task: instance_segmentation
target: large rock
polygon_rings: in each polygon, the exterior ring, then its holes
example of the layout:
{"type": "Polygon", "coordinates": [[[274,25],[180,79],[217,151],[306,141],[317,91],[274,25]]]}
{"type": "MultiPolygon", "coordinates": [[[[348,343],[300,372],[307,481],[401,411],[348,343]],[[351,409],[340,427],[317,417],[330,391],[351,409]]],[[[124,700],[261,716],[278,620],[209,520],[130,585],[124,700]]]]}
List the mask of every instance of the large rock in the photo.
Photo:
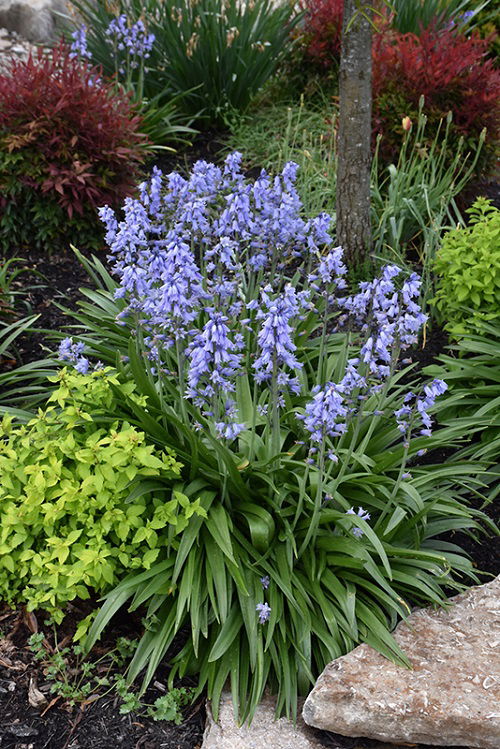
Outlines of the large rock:
{"type": "Polygon", "coordinates": [[[39,43],[49,42],[56,38],[59,17],[57,13],[68,13],[64,0],[0,0],[0,27],[17,33],[27,40],[39,43]]]}
{"type": "Polygon", "coordinates": [[[455,745],[488,749],[500,749],[500,575],[492,582],[472,589],[452,599],[454,605],[448,609],[434,610],[430,608],[417,611],[395,629],[395,638],[412,662],[413,671],[397,666],[366,645],[359,646],[348,655],[338,658],[326,667],[304,705],[303,714],[305,722],[312,726],[347,736],[370,738],[397,743],[403,742],[450,746],[455,745]]]}
{"type": "Polygon", "coordinates": [[[290,721],[285,718],[275,719],[275,703],[272,698],[266,697],[257,709],[251,725],[238,726],[234,718],[232,700],[229,693],[223,693],[221,699],[218,723],[214,721],[209,708],[207,710],[207,722],[202,749],[323,749],[324,745],[316,740],[311,729],[307,727],[299,717],[296,726],[290,721]]]}

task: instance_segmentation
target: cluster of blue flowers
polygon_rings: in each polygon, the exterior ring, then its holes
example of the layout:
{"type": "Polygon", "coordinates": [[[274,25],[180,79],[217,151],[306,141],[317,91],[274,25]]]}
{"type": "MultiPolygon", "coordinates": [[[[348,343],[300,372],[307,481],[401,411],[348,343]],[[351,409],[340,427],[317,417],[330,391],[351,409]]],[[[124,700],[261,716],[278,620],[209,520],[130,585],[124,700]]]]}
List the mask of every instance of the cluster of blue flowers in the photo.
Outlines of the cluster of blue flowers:
{"type": "Polygon", "coordinates": [[[387,378],[391,372],[391,363],[400,350],[404,350],[418,341],[418,333],[429,317],[422,312],[417,300],[420,294],[421,281],[416,273],[412,273],[404,282],[400,290],[396,287],[395,280],[402,272],[401,268],[388,264],[383,270],[381,276],[370,282],[360,282],[360,293],[344,299],[343,306],[354,318],[366,335],[366,340],[360,352],[360,356],[371,375],[382,380],[387,378]]]}
{"type": "MultiPolygon", "coordinates": [[[[145,60],[149,58],[155,39],[155,35],[147,32],[143,20],[138,20],[135,24],[130,24],[127,15],[123,14],[111,21],[105,32],[109,42],[118,53],[124,52],[130,57],[130,68],[139,68],[139,60],[145,60]]],[[[88,48],[87,27],[82,25],[72,33],[71,57],[80,57],[86,59],[91,59],[92,55],[88,48]]],[[[125,74],[125,69],[122,65],[118,71],[125,74]]]]}
{"type": "Polygon", "coordinates": [[[261,307],[259,308],[257,299],[247,305],[248,309],[256,309],[256,319],[262,321],[257,337],[258,356],[253,365],[256,381],[260,383],[271,380],[274,374],[280,390],[287,388],[297,395],[300,391],[300,385],[297,377],[291,377],[286,369],[294,371],[301,369],[302,365],[295,356],[296,346],[293,341],[294,330],[290,322],[300,317],[301,309],[308,307],[308,292],[298,292],[289,282],[283,292],[276,296],[272,297],[272,287],[266,286],[261,293],[261,307]]]}
{"type": "Polygon", "coordinates": [[[313,389],[313,399],[305,406],[305,415],[300,417],[304,422],[304,426],[311,436],[311,441],[317,443],[324,443],[327,436],[334,438],[345,432],[347,427],[345,419],[349,411],[344,402],[344,395],[336,383],[328,382],[324,388],[317,386],[313,389]]]}
{"type": "Polygon", "coordinates": [[[70,48],[71,50],[70,57],[72,58],[79,57],[89,59],[91,59],[92,56],[88,48],[87,35],[87,29],[86,25],[82,25],[71,34],[73,41],[70,48]]]}
{"type": "MultiPolygon", "coordinates": [[[[381,383],[390,377],[396,365],[398,353],[418,341],[418,332],[427,320],[416,300],[419,296],[421,283],[419,277],[413,272],[398,289],[394,280],[402,273],[400,267],[388,265],[382,269],[381,275],[370,282],[360,282],[359,293],[346,297],[335,297],[336,303],[345,316],[351,316],[356,326],[365,336],[365,341],[361,348],[359,356],[348,360],[344,376],[339,383],[328,382],[324,387],[315,386],[312,400],[305,406],[305,414],[300,417],[311,436],[311,442],[325,445],[326,438],[334,439],[346,432],[348,419],[356,413],[358,404],[381,388],[381,383]]],[[[342,255],[338,248],[330,253],[320,262],[317,271],[309,276],[319,291],[321,284],[338,289],[344,289],[342,255]]],[[[427,409],[431,405],[428,398],[425,402],[427,409]]],[[[335,455],[329,451],[330,458],[335,459],[335,455]]]]}
{"type": "MultiPolygon", "coordinates": [[[[269,620],[271,613],[271,608],[267,602],[262,603],[258,603],[256,606],[256,610],[258,614],[259,623],[264,624],[269,620]]],[[[270,583],[270,577],[267,575],[265,575],[259,579],[264,590],[268,590],[270,583]]]]}
{"type": "MultiPolygon", "coordinates": [[[[353,507],[346,511],[346,515],[352,515],[356,516],[360,518],[366,522],[371,519],[371,515],[360,506],[356,513],[353,507]]],[[[352,533],[355,537],[360,538],[364,535],[364,531],[358,526],[354,526],[352,529],[352,533]]]]}
{"type": "Polygon", "coordinates": [[[107,240],[116,262],[116,272],[122,273],[124,266],[134,264],[154,285],[159,261],[151,255],[165,245],[169,236],[200,250],[200,265],[218,280],[214,290],[235,297],[234,281],[247,289],[250,276],[260,271],[281,273],[291,258],[317,253],[332,239],[325,232],[325,218],[306,221],[301,216],[302,205],[294,186],[296,165],[286,164],[281,175],[272,179],[264,170],[254,183],[246,182],[241,171],[241,154],[236,152],[228,156],[222,169],[203,160],[196,163],[188,180],[174,172],[165,177],[156,168],[150,181],[142,185],[139,199],[126,201],[124,220],[118,224],[112,211],[102,209],[101,216],[108,230],[107,240]]]}
{"type": "Polygon", "coordinates": [[[344,270],[340,247],[321,260],[320,250],[332,241],[327,231],[331,219],[324,214],[308,221],[301,217],[301,203],[294,188],[297,166],[290,162],[274,180],[263,171],[253,184],[245,180],[241,170],[241,153],[229,155],[221,168],[200,160],[187,180],[174,172],[165,177],[155,168],[150,180],[140,186],[140,198],[125,200],[123,220],[119,221],[108,206],[100,210],[115,271],[121,282],[116,296],[126,298],[128,305],[122,316],[134,314],[146,329],[150,357],[156,361],[172,346],[182,344],[185,359],[188,363],[186,396],[217,421],[217,433],[233,439],[245,426],[237,421],[233,401],[226,396],[235,390],[235,381],[242,369],[245,330],[251,331],[259,325],[252,369],[257,383],[273,382],[281,395],[286,391],[298,394],[301,386],[296,375],[301,366],[295,355],[294,335],[296,322],[312,307],[309,291],[299,291],[283,279],[284,268],[299,256],[319,262],[318,282],[323,285],[330,280],[342,289],[344,270]],[[264,279],[270,281],[256,298],[259,286],[264,279]]]}
{"type": "Polygon", "coordinates": [[[85,345],[81,342],[76,342],[76,344],[70,336],[61,341],[58,351],[58,354],[61,361],[68,362],[74,365],[75,369],[81,374],[85,374],[89,371],[90,364],[89,360],[82,355],[85,349],[85,345]]]}
{"type": "MultiPolygon", "coordinates": [[[[111,21],[105,33],[109,38],[110,43],[120,51],[126,51],[133,57],[146,59],[149,58],[155,39],[155,34],[148,34],[142,20],[130,25],[127,15],[123,14],[111,21]]],[[[132,67],[138,67],[138,62],[133,60],[132,67]]]]}
{"type": "Polygon", "coordinates": [[[413,429],[417,426],[421,425],[420,436],[431,436],[432,420],[428,412],[434,405],[436,398],[447,390],[447,384],[442,380],[436,378],[433,382],[424,386],[423,393],[418,396],[410,391],[405,397],[402,407],[394,411],[398,427],[404,437],[405,445],[409,444],[413,429]]]}
{"type": "MultiPolygon", "coordinates": [[[[326,256],[320,258],[318,265],[314,273],[309,274],[308,279],[312,290],[319,292],[320,291],[327,292],[327,302],[332,303],[335,299],[333,293],[337,290],[341,290],[346,288],[346,283],[343,277],[347,274],[347,269],[343,261],[343,250],[340,246],[328,252],[326,256]]],[[[323,231],[326,231],[327,225],[324,224],[323,231]]],[[[324,223],[325,213],[321,218],[324,223]]],[[[318,242],[321,238],[316,234],[318,242]]]]}
{"type": "MultiPolygon", "coordinates": [[[[341,297],[346,286],[342,247],[330,249],[330,217],[325,213],[305,221],[295,185],[297,164],[287,163],[281,174],[272,179],[264,170],[254,182],[245,179],[241,169],[241,153],[229,154],[222,167],[199,160],[187,179],[175,172],[165,176],[155,167],[150,179],[140,186],[140,197],[126,199],[121,221],[108,206],[100,209],[114,270],[121,284],[115,295],[128,301],[121,318],[133,315],[145,330],[149,358],[161,362],[173,346],[181,351],[186,372],[179,377],[185,384],[185,395],[212,421],[219,436],[232,441],[245,427],[232,397],[239,376],[250,368],[257,385],[267,385],[275,401],[258,405],[261,417],[285,405],[285,393],[301,394],[300,363],[296,354],[296,326],[305,315],[317,311],[316,302],[321,300],[322,310],[342,312],[365,337],[359,355],[348,360],[342,381],[316,386],[300,418],[313,446],[328,447],[328,457],[337,461],[330,442],[346,432],[349,420],[359,409],[359,403],[378,390],[394,370],[398,352],[414,344],[427,318],[418,305],[421,281],[415,273],[398,283],[401,269],[388,264],[374,281],[361,283],[357,294],[341,297]],[[306,281],[288,282],[300,262],[311,268],[306,281]]],[[[407,432],[407,415],[415,409],[425,430],[430,430],[429,410],[436,387],[411,403],[409,398],[395,414],[401,432],[407,432]]]]}
{"type": "Polygon", "coordinates": [[[453,28],[456,26],[464,26],[470,22],[474,17],[478,11],[476,10],[470,10],[457,15],[456,19],[451,19],[448,25],[448,28],[453,28]]]}

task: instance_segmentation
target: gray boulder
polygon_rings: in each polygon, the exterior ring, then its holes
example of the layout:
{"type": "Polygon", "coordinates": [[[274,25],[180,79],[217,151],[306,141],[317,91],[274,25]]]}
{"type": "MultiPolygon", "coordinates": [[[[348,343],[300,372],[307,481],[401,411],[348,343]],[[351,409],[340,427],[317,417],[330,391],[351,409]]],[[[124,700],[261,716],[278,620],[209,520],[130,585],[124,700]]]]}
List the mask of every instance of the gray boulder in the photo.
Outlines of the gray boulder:
{"type": "Polygon", "coordinates": [[[306,701],[302,712],[306,724],[346,736],[370,738],[395,743],[401,742],[449,746],[455,745],[488,749],[500,749],[500,575],[494,581],[472,589],[452,599],[453,606],[446,609],[425,608],[412,613],[406,623],[400,623],[395,631],[395,638],[410,659],[413,669],[409,670],[394,664],[365,644],[327,666],[306,701]]]}
{"type": "Polygon", "coordinates": [[[27,40],[38,43],[46,43],[54,40],[58,36],[59,13],[68,13],[64,0],[0,0],[0,26],[10,31],[14,31],[27,40]]]}

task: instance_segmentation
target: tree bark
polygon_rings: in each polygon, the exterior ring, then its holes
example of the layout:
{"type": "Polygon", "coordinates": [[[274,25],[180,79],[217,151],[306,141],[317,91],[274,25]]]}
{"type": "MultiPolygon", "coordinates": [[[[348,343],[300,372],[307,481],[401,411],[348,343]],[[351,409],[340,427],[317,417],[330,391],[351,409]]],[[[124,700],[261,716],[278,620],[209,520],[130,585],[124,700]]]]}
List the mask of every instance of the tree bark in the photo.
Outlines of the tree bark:
{"type": "Polygon", "coordinates": [[[339,114],[336,207],[337,216],[336,221],[337,241],[344,249],[346,260],[350,267],[358,267],[365,264],[371,244],[370,197],[372,83],[372,27],[369,21],[358,12],[361,0],[344,0],[344,8],[339,86],[340,109],[339,114]],[[348,24],[356,13],[355,18],[347,31],[348,24]]]}

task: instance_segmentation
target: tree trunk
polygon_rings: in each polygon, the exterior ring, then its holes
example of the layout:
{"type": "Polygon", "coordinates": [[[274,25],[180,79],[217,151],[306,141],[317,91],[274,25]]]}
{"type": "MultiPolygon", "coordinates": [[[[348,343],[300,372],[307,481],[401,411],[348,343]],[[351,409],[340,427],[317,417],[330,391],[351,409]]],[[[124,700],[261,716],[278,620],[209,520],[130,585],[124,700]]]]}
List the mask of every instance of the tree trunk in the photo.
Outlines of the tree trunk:
{"type": "Polygon", "coordinates": [[[337,241],[344,249],[346,261],[352,267],[358,267],[365,264],[371,243],[370,198],[371,145],[372,65],[372,27],[369,21],[356,11],[360,5],[360,0],[344,0],[344,9],[339,86],[340,104],[339,117],[336,207],[337,215],[337,241]],[[355,19],[347,31],[347,26],[356,13],[355,19]]]}

